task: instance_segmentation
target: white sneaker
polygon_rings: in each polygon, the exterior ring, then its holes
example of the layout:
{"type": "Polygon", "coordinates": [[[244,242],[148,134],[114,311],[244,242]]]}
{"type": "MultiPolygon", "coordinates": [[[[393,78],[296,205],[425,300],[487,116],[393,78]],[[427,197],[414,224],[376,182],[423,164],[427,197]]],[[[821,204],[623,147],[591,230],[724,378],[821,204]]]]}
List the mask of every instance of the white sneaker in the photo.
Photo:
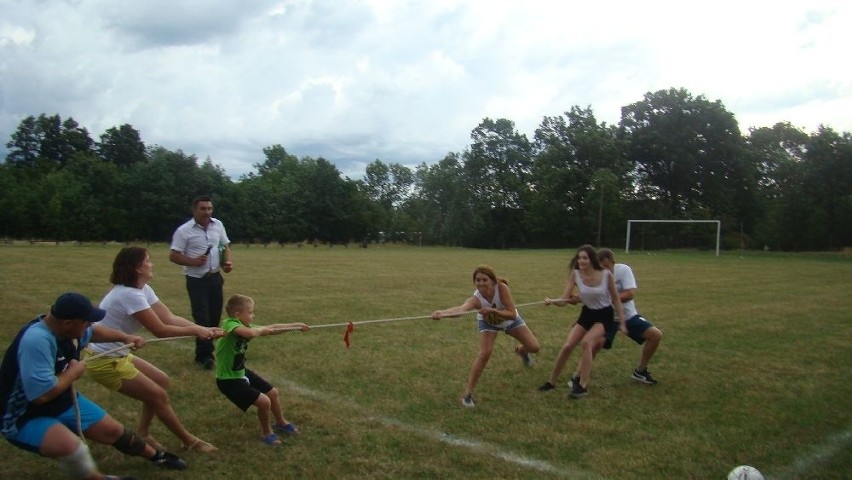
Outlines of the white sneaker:
{"type": "Polygon", "coordinates": [[[472,394],[467,394],[462,400],[462,405],[466,407],[471,408],[475,407],[475,403],[472,397],[472,394]]]}

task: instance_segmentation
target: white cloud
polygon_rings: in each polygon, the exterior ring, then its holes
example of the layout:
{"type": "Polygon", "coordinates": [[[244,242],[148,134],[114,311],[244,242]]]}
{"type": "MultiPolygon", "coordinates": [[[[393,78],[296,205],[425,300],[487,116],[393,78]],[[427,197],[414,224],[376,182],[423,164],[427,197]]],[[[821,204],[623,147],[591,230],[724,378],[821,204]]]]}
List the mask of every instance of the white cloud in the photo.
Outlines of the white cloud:
{"type": "Polygon", "coordinates": [[[822,123],[841,131],[851,131],[852,66],[843,59],[851,39],[852,9],[844,0],[820,0],[799,5],[762,1],[692,4],[667,0],[644,2],[481,1],[371,0],[341,2],[334,0],[241,1],[219,0],[120,2],[102,0],[27,2],[0,0],[0,137],[6,142],[23,117],[44,113],[72,117],[97,137],[106,129],[127,123],[139,130],[145,142],[211,159],[235,178],[263,160],[262,148],[279,143],[293,154],[328,158],[346,175],[357,178],[372,159],[408,164],[431,163],[469,146],[471,132],[484,117],[509,119],[530,138],[543,117],[561,115],[575,105],[592,107],[599,121],[618,123],[621,107],[641,100],[646,92],[675,87],[725,103],[744,129],[787,121],[810,132],[822,123]]]}

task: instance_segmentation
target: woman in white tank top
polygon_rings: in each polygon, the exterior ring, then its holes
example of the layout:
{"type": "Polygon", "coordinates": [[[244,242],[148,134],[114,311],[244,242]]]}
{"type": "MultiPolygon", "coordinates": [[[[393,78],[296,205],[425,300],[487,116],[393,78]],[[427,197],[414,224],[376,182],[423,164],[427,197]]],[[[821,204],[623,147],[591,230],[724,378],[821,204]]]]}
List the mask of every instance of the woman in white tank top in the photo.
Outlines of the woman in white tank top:
{"type": "Polygon", "coordinates": [[[603,338],[605,331],[605,322],[612,321],[614,308],[620,323],[620,330],[627,334],[623,309],[614,280],[609,270],[603,268],[598,261],[596,250],[590,245],[582,245],[572,259],[566,287],[561,297],[556,299],[545,298],[545,305],[563,306],[567,304],[582,303],[583,307],[578,319],[569,332],[568,336],[557,357],[549,380],[538,388],[541,392],[555,389],[558,378],[575,347],[582,341],[583,349],[580,370],[580,381],[573,384],[571,398],[580,398],[586,395],[592,364],[594,347],[603,338]],[[579,294],[574,294],[575,288],[579,294]]]}
{"type": "Polygon", "coordinates": [[[477,310],[477,322],[480,335],[479,352],[471,368],[466,388],[461,403],[466,407],[475,407],[472,394],[477,383],[490,358],[497,335],[502,331],[515,338],[519,342],[514,351],[522,358],[525,366],[531,366],[533,362],[531,354],[539,352],[540,347],[539,342],[517,311],[506,280],[498,277],[491,267],[483,265],[474,269],[473,278],[476,289],[473,293],[462,305],[433,312],[432,318],[436,320],[446,317],[455,317],[472,310],[477,310]]]}

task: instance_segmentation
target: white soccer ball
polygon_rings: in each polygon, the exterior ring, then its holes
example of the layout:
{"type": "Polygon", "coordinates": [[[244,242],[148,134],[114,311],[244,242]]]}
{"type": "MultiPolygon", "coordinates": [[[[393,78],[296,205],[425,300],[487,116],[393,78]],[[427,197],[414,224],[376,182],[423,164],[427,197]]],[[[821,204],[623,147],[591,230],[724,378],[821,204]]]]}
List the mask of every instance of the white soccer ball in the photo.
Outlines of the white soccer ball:
{"type": "Polygon", "coordinates": [[[764,480],[763,476],[756,468],[746,465],[742,465],[733,469],[728,475],[728,480],[764,480]]]}

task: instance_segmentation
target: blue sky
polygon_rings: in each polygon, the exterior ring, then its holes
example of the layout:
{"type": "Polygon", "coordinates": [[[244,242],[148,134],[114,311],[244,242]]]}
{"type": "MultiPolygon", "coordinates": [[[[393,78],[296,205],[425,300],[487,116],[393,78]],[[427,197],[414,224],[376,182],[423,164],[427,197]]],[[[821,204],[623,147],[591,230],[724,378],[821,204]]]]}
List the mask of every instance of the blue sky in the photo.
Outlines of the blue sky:
{"type": "Polygon", "coordinates": [[[722,102],[737,118],[743,131],[786,121],[810,133],[823,124],[842,132],[852,131],[852,63],[846,60],[852,40],[852,2],[841,0],[786,2],[752,0],[705,2],[661,1],[485,1],[203,0],[119,2],[104,0],[0,1],[0,155],[6,156],[5,144],[24,117],[44,113],[77,120],[97,140],[106,129],[130,123],[147,143],[213,160],[235,180],[265,160],[261,149],[278,143],[297,156],[325,157],[347,177],[359,178],[372,160],[410,165],[437,162],[449,152],[462,152],[470,143],[470,133],[485,117],[510,119],[530,139],[544,116],[559,116],[574,106],[592,107],[599,121],[618,124],[621,107],[642,100],[644,93],[675,87],[722,102]]]}

